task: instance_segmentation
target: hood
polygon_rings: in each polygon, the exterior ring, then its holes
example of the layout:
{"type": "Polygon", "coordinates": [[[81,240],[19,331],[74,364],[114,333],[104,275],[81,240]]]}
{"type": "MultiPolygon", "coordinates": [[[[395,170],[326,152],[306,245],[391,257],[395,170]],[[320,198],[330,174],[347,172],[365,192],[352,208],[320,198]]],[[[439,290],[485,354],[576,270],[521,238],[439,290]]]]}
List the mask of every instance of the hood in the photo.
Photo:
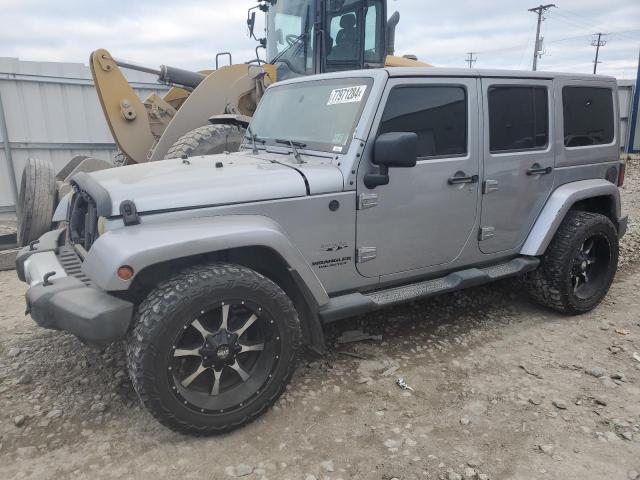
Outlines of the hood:
{"type": "Polygon", "coordinates": [[[335,166],[321,165],[311,169],[309,176],[314,178],[314,193],[308,188],[309,181],[303,173],[291,165],[276,163],[267,159],[245,154],[221,154],[189,158],[187,162],[180,159],[166,160],[104,170],[89,174],[93,183],[98,183],[105,194],[109,194],[110,215],[119,215],[120,204],[127,199],[134,202],[138,212],[192,208],[306,196],[310,194],[342,190],[342,174],[335,166]]]}

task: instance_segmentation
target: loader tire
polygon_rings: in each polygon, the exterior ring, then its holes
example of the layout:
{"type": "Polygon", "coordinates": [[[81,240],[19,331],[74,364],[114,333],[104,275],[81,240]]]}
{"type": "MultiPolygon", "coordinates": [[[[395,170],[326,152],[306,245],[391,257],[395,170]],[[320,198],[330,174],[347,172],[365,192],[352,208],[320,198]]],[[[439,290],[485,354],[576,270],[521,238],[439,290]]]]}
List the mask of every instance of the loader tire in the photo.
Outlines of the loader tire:
{"type": "Polygon", "coordinates": [[[32,242],[51,229],[54,210],[56,202],[56,178],[53,164],[46,160],[29,158],[22,175],[17,210],[17,239],[19,246],[25,246],[32,242]]]}
{"type": "Polygon", "coordinates": [[[128,165],[132,164],[131,160],[121,151],[119,149],[112,159],[113,166],[115,167],[119,167],[128,165]]]}
{"type": "Polygon", "coordinates": [[[240,126],[228,124],[216,124],[202,126],[187,133],[174,143],[165,156],[165,159],[181,158],[186,155],[187,157],[216,154],[222,153],[226,151],[231,152],[237,151],[244,138],[245,133],[245,129],[240,126]]]}

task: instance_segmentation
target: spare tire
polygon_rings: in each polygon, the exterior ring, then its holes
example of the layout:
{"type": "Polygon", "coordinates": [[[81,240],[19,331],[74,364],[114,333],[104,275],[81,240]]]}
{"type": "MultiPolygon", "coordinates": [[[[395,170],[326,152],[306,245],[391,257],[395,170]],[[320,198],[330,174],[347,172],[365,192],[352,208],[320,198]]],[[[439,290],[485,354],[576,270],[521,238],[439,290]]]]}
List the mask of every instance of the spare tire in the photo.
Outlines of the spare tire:
{"type": "Polygon", "coordinates": [[[54,210],[56,202],[56,179],[54,166],[50,161],[39,159],[29,158],[22,174],[17,210],[17,239],[19,246],[25,246],[32,242],[51,229],[54,210]]]}
{"type": "Polygon", "coordinates": [[[188,157],[222,153],[226,151],[231,152],[237,151],[244,138],[245,132],[245,128],[236,125],[228,124],[214,124],[200,127],[189,132],[184,135],[174,143],[165,156],[165,159],[180,158],[186,155],[188,157]]]}

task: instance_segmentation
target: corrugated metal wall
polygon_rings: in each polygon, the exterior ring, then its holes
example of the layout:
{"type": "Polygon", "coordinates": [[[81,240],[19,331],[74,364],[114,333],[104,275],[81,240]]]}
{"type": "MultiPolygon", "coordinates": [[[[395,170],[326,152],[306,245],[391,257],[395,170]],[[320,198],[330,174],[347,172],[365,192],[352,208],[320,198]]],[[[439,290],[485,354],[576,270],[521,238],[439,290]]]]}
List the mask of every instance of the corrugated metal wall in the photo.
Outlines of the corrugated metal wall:
{"type": "Polygon", "coordinates": [[[621,147],[623,151],[627,151],[627,147],[629,132],[629,126],[635,82],[631,80],[620,80],[618,83],[618,91],[619,103],[620,119],[621,147]]]}
{"type": "MultiPolygon", "coordinates": [[[[89,67],[82,64],[20,61],[16,58],[0,58],[0,98],[4,111],[10,151],[18,184],[25,164],[29,156],[51,160],[59,170],[75,155],[87,155],[108,160],[115,154],[116,148],[103,115],[92,80],[89,67]]],[[[13,189],[10,182],[10,172],[1,125],[0,126],[0,211],[10,211],[14,209],[13,189]]],[[[167,90],[161,85],[157,84],[155,76],[132,71],[123,71],[140,97],[145,99],[151,92],[167,90]]]]}

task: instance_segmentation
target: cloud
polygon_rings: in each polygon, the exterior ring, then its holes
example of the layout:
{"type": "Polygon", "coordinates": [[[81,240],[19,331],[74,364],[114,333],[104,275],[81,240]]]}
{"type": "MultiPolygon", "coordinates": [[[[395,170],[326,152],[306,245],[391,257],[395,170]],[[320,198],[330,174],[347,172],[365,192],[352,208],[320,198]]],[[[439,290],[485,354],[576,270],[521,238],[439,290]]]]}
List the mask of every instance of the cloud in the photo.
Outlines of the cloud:
{"type": "MultiPolygon", "coordinates": [[[[27,60],[65,61],[87,63],[91,51],[101,47],[106,48],[116,57],[151,66],[165,64],[194,69],[212,67],[217,52],[230,51],[236,62],[254,59],[256,42],[248,38],[245,21],[247,9],[256,4],[255,0],[187,0],[170,2],[165,0],[95,0],[91,1],[67,0],[52,2],[48,0],[0,0],[0,9],[3,13],[3,28],[0,32],[0,56],[12,56],[27,60]]],[[[477,52],[477,68],[531,68],[536,15],[528,11],[535,3],[509,0],[437,2],[433,0],[388,0],[389,15],[396,9],[402,14],[396,41],[398,54],[416,54],[422,59],[439,66],[464,67],[466,52],[477,52]]],[[[640,40],[640,3],[636,0],[609,0],[605,6],[597,0],[557,0],[558,9],[551,9],[542,26],[546,53],[539,62],[539,69],[590,72],[595,51],[591,44],[591,34],[601,30],[608,33],[606,46],[601,49],[599,72],[629,78],[635,76],[640,40]]]]}
{"type": "MultiPolygon", "coordinates": [[[[389,10],[398,9],[402,17],[397,36],[398,53],[413,53],[438,66],[463,67],[467,51],[476,52],[478,68],[531,68],[537,15],[527,10],[536,3],[502,0],[489,2],[467,1],[438,2],[413,0],[389,1],[389,10]]],[[[556,2],[558,8],[549,10],[546,20],[542,24],[541,34],[544,38],[545,53],[538,64],[540,70],[592,72],[595,48],[591,46],[592,34],[599,31],[612,33],[607,38],[607,45],[601,49],[599,72],[629,78],[635,76],[640,44],[640,3],[635,0],[611,0],[604,9],[602,3],[592,0],[564,0],[556,2]]]]}

